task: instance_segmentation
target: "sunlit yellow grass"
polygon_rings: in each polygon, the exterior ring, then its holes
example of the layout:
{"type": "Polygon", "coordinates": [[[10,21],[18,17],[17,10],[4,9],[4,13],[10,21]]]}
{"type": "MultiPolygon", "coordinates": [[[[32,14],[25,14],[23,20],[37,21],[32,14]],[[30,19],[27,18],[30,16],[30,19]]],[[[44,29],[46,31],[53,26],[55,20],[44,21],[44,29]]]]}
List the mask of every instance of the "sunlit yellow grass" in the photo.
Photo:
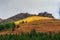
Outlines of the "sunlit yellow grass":
{"type": "Polygon", "coordinates": [[[14,23],[17,25],[23,21],[26,22],[31,22],[37,20],[42,20],[47,19],[51,19],[53,18],[45,17],[36,16],[32,16],[21,20],[19,20],[14,23]]]}

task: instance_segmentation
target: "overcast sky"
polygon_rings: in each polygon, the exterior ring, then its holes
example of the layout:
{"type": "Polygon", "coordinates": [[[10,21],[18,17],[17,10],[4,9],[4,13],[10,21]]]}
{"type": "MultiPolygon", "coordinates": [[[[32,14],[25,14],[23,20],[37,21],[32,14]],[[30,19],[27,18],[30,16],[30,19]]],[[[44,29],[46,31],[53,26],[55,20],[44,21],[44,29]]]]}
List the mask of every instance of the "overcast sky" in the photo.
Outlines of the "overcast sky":
{"type": "Polygon", "coordinates": [[[5,19],[17,14],[23,12],[27,12],[33,14],[37,14],[37,13],[46,11],[50,13],[52,13],[55,18],[59,18],[59,12],[58,14],[59,8],[59,0],[0,0],[0,18],[1,18],[5,19]]]}

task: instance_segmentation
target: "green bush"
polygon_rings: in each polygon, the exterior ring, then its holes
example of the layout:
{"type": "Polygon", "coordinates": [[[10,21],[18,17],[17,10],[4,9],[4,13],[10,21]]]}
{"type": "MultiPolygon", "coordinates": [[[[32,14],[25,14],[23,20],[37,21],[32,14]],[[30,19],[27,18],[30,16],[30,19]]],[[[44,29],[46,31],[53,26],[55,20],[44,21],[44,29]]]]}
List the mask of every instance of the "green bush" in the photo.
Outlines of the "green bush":
{"type": "Polygon", "coordinates": [[[6,23],[1,23],[0,26],[0,31],[2,31],[10,29],[13,31],[15,27],[15,23],[13,22],[4,22],[6,23]]]}

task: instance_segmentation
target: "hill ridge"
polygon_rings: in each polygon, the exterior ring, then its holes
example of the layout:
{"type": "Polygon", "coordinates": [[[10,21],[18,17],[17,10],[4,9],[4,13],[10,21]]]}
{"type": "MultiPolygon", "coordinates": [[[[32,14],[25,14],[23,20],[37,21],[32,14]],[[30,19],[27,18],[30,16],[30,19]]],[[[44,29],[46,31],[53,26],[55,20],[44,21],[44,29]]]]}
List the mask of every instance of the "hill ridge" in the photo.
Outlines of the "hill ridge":
{"type": "Polygon", "coordinates": [[[1,23],[11,21],[15,22],[16,21],[26,18],[32,16],[38,16],[47,17],[54,18],[52,15],[52,14],[45,12],[43,13],[39,13],[38,15],[34,14],[24,13],[20,13],[9,18],[2,21],[1,23]]]}

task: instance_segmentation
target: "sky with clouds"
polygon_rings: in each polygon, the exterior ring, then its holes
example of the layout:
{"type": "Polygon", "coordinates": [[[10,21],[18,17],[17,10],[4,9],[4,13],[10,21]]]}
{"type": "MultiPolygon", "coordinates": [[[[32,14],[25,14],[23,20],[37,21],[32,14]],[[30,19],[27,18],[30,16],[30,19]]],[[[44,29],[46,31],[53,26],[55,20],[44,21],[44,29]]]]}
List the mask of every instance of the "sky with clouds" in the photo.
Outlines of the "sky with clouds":
{"type": "Polygon", "coordinates": [[[33,14],[35,14],[46,11],[47,12],[52,13],[54,17],[58,19],[59,17],[59,12],[58,14],[59,8],[59,2],[60,0],[0,0],[0,18],[1,18],[5,19],[17,14],[23,12],[27,12],[33,14]]]}

